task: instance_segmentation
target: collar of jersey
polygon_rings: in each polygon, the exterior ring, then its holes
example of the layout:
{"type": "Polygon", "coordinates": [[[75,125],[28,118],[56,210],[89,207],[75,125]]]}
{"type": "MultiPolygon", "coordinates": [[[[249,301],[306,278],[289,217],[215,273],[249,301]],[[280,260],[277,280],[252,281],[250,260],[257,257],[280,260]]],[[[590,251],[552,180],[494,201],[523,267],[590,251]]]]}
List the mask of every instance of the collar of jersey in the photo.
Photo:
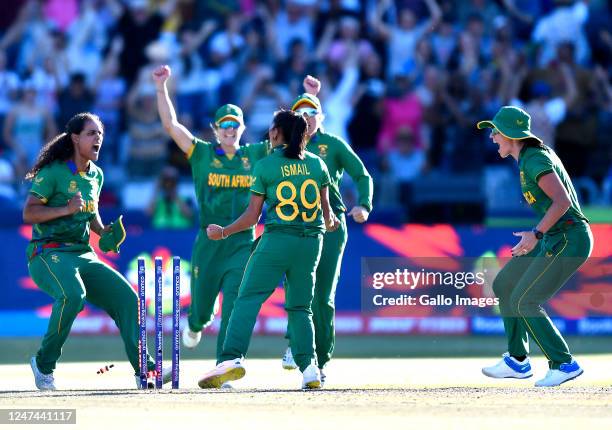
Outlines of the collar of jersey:
{"type": "MultiPolygon", "coordinates": [[[[216,143],[214,149],[216,155],[219,156],[225,156],[227,155],[219,143],[216,143]]],[[[235,154],[238,158],[242,158],[242,146],[240,146],[237,150],[235,154]]]]}
{"type": "Polygon", "coordinates": [[[273,148],[272,149],[273,152],[275,152],[282,149],[283,150],[289,145],[283,144],[281,145],[279,145],[273,148]]]}
{"type": "MultiPolygon", "coordinates": [[[[78,173],[80,173],[76,164],[73,160],[69,160],[67,161],[66,162],[67,167],[68,166],[71,171],[72,174],[74,175],[78,173]]],[[[91,162],[89,164],[89,169],[85,172],[80,172],[83,173],[91,173],[92,169],[91,162]]]]}

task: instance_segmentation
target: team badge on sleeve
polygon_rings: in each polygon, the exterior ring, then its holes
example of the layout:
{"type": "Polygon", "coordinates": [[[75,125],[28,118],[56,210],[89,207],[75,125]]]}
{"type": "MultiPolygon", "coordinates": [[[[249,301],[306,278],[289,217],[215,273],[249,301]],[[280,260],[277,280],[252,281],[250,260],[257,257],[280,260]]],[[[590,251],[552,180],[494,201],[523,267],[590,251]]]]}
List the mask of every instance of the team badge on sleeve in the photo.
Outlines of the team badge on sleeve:
{"type": "Polygon", "coordinates": [[[321,158],[325,158],[327,155],[328,145],[322,144],[318,146],[319,151],[319,155],[321,158]]]}

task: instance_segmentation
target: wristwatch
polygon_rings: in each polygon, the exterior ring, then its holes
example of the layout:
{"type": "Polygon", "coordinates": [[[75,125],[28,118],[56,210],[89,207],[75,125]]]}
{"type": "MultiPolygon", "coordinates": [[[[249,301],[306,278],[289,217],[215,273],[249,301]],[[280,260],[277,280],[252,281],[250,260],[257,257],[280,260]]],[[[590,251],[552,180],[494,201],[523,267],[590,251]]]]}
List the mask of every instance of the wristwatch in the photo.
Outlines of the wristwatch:
{"type": "Polygon", "coordinates": [[[532,230],[536,238],[536,239],[540,240],[543,239],[544,234],[536,228],[534,227],[532,230]]]}

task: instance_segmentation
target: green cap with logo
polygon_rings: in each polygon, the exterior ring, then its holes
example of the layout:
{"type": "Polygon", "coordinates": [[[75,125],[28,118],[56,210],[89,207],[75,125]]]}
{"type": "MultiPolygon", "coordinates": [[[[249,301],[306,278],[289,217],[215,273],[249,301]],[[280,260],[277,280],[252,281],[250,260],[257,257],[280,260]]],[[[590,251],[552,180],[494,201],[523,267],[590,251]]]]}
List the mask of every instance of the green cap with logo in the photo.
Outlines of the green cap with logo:
{"type": "Polygon", "coordinates": [[[237,106],[232,104],[225,104],[218,109],[215,114],[215,124],[218,125],[223,121],[227,120],[231,120],[239,122],[240,124],[244,124],[243,119],[243,113],[241,109],[237,106]]]}
{"type": "Polygon", "coordinates": [[[317,111],[321,112],[321,104],[318,98],[314,95],[307,93],[303,93],[296,97],[293,101],[291,105],[291,110],[295,110],[299,105],[303,103],[308,104],[317,109],[317,111]]]}
{"type": "Polygon", "coordinates": [[[530,138],[535,139],[542,144],[542,140],[533,134],[530,130],[530,123],[531,119],[529,114],[520,108],[513,106],[503,106],[497,113],[492,120],[481,121],[477,123],[477,129],[490,128],[494,128],[504,136],[511,139],[520,140],[530,138]]]}

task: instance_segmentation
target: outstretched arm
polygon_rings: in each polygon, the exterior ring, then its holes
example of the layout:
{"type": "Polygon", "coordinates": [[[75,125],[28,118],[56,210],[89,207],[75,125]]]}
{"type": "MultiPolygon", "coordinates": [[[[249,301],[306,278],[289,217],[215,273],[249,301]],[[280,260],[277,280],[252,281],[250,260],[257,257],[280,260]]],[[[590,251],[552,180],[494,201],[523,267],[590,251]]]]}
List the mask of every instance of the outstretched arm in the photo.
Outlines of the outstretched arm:
{"type": "Polygon", "coordinates": [[[210,240],[216,240],[225,239],[231,235],[245,230],[257,224],[262,212],[263,205],[265,200],[265,196],[256,193],[252,193],[248,206],[244,213],[241,216],[228,226],[224,227],[214,224],[210,224],[207,228],[207,234],[210,240]]]}
{"type": "Polygon", "coordinates": [[[194,137],[188,129],[178,122],[176,113],[169,96],[166,83],[171,74],[170,66],[162,65],[153,72],[153,78],[156,87],[158,112],[164,128],[183,152],[188,153],[192,147],[194,137]]]}

